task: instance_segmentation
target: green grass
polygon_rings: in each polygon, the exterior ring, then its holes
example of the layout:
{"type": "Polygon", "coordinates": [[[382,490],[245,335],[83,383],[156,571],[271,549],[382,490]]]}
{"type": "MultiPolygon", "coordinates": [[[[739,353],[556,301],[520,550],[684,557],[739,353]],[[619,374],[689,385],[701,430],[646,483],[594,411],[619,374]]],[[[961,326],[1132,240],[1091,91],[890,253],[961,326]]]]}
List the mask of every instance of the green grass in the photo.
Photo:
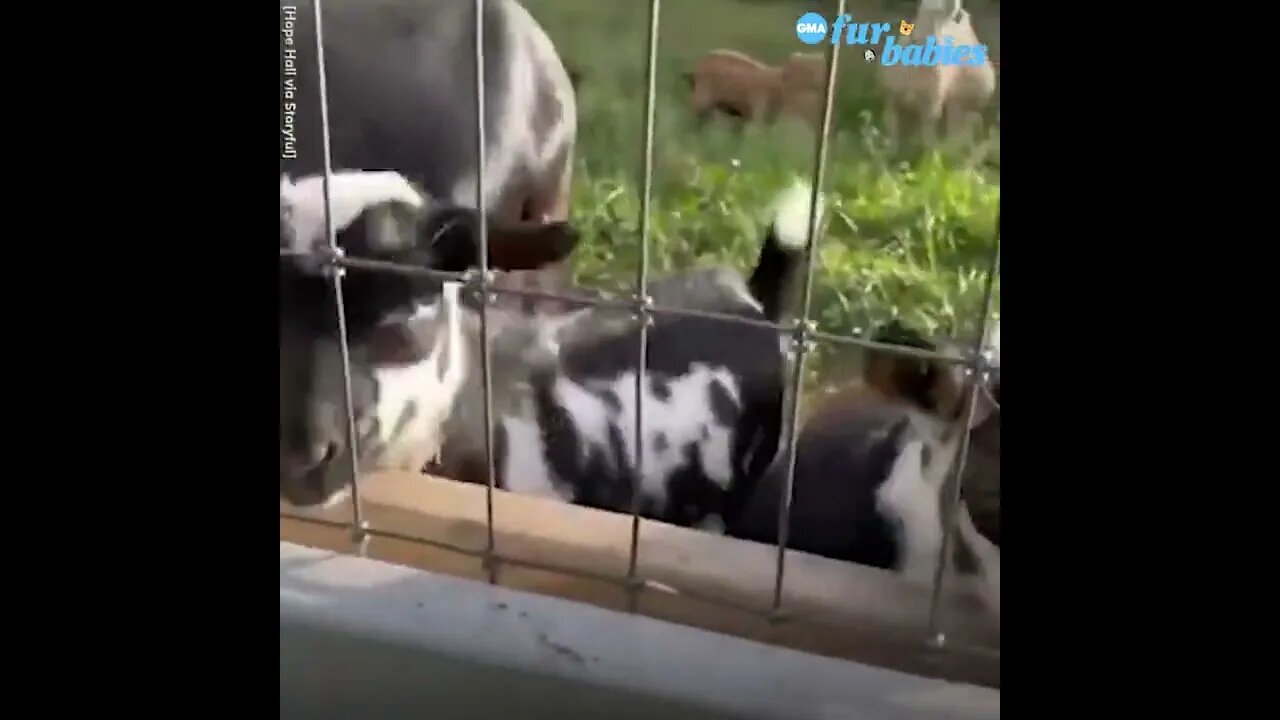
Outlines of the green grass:
{"type": "MultiPolygon", "coordinates": [[[[880,97],[859,51],[844,53],[833,121],[836,130],[828,149],[826,193],[829,219],[820,238],[811,314],[824,331],[852,335],[895,316],[930,333],[972,339],[983,292],[983,271],[991,250],[999,205],[998,132],[988,127],[987,152],[979,162],[971,150],[960,160],[930,154],[907,164],[888,157],[879,120],[880,97]]],[[[834,4],[788,0],[664,0],[660,30],[650,251],[651,273],[721,262],[747,270],[753,265],[772,198],[796,176],[811,177],[817,140],[806,128],[788,124],[748,128],[739,135],[726,123],[697,130],[685,106],[686,95],[680,76],[703,52],[720,47],[738,48],[773,64],[802,48],[791,28],[797,16],[816,6],[830,18],[834,4]]],[[[572,216],[585,238],[574,262],[577,281],[615,291],[633,286],[638,253],[648,4],[642,0],[525,0],[525,4],[551,35],[567,64],[584,74],[578,97],[579,133],[572,216]]],[[[856,19],[889,20],[910,16],[915,3],[895,3],[886,8],[851,1],[850,11],[856,19]]],[[[968,4],[983,39],[998,53],[998,19],[973,2],[968,4]]],[[[819,353],[819,360],[833,356],[829,349],[819,353]]]]}

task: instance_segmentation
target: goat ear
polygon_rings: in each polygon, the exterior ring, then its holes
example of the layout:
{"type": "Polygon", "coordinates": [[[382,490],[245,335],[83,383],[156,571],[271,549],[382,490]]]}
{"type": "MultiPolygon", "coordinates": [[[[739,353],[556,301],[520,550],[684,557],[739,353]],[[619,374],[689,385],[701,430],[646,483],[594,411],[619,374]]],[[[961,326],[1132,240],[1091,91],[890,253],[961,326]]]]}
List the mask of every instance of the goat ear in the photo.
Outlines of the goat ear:
{"type": "Polygon", "coordinates": [[[567,222],[523,222],[512,224],[491,224],[488,230],[488,244],[490,267],[504,270],[532,270],[562,261],[572,253],[579,241],[579,236],[575,228],[567,222]]]}
{"type": "MultiPolygon", "coordinates": [[[[939,408],[938,390],[946,380],[947,369],[932,359],[911,356],[878,349],[869,351],[863,373],[865,383],[887,397],[903,400],[927,412],[936,412],[939,408]]],[[[878,329],[871,338],[875,342],[924,350],[934,350],[935,346],[917,332],[907,327],[895,319],[878,329]]]]}
{"type": "Polygon", "coordinates": [[[899,320],[895,318],[877,329],[872,338],[873,342],[910,347],[925,350],[936,350],[935,345],[927,339],[919,332],[906,326],[899,320]]]}
{"type": "Polygon", "coordinates": [[[864,382],[886,397],[904,401],[926,412],[937,411],[936,389],[941,375],[935,363],[926,359],[903,355],[881,350],[876,350],[869,353],[863,373],[864,382]]]}
{"type": "MultiPolygon", "coordinates": [[[[930,358],[922,358],[879,350],[871,350],[868,355],[863,374],[864,383],[887,397],[904,401],[948,421],[963,422],[972,385],[978,379],[967,376],[960,366],[930,358]]],[[[917,332],[894,320],[879,329],[873,336],[873,340],[880,343],[933,351],[939,348],[917,332]]],[[[984,388],[979,388],[970,429],[976,427],[998,410],[998,384],[994,395],[984,388]]]]}
{"type": "Polygon", "coordinates": [[[442,207],[432,210],[416,229],[416,249],[430,257],[430,268],[448,272],[463,272],[478,265],[478,245],[476,241],[477,213],[472,209],[461,207],[442,207]]]}
{"type": "MultiPolygon", "coordinates": [[[[536,222],[502,223],[491,220],[487,226],[489,267],[500,270],[533,270],[561,260],[568,256],[578,244],[578,233],[569,223],[542,223],[536,222]]],[[[418,249],[430,253],[432,268],[450,272],[460,272],[479,266],[478,215],[474,209],[453,207],[436,210],[419,230],[418,249]]]]}

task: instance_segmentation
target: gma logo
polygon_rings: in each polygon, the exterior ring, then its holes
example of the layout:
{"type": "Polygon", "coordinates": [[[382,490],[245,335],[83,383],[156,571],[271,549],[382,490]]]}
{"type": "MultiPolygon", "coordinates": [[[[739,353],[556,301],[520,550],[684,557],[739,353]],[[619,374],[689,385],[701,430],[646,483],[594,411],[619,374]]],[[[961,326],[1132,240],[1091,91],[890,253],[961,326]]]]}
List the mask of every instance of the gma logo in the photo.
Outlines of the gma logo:
{"type": "Polygon", "coordinates": [[[796,30],[798,34],[802,33],[806,34],[813,33],[819,33],[823,35],[827,34],[827,29],[825,21],[819,22],[808,22],[802,21],[797,23],[796,30]]]}

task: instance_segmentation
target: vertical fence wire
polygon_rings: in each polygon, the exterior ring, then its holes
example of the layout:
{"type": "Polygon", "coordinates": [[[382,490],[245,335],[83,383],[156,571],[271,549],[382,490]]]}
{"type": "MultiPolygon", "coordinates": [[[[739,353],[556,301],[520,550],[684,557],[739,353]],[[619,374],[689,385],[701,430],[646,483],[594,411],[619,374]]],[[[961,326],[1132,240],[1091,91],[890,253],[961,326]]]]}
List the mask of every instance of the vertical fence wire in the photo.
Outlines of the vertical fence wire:
{"type": "Polygon", "coordinates": [[[490,275],[487,228],[487,212],[485,192],[486,139],[485,126],[485,71],[484,34],[485,0],[475,0],[476,119],[476,205],[478,218],[480,277],[480,343],[485,457],[486,461],[486,548],[485,561],[491,582],[497,582],[497,568],[493,561],[495,553],[494,503],[495,475],[494,438],[492,414],[492,371],[488,324],[490,275]]]}
{"type": "Polygon", "coordinates": [[[995,279],[998,273],[1000,257],[1000,218],[997,214],[994,243],[986,270],[983,301],[971,357],[966,369],[970,372],[964,426],[961,434],[959,451],[950,479],[946,501],[943,506],[947,513],[944,520],[943,536],[934,573],[930,600],[928,624],[928,639],[939,647],[945,643],[945,637],[940,628],[941,600],[951,553],[951,547],[959,517],[964,468],[968,458],[969,441],[979,395],[986,381],[987,365],[983,351],[987,336],[987,326],[991,313],[995,279]]]}
{"type": "Polygon", "coordinates": [[[633,584],[637,579],[641,488],[645,470],[644,465],[643,402],[647,374],[648,330],[652,300],[648,294],[648,259],[650,228],[649,218],[651,206],[656,98],[656,68],[661,0],[650,0],[646,72],[645,113],[639,227],[640,251],[638,255],[635,293],[636,313],[639,325],[638,362],[635,386],[635,425],[634,429],[635,467],[631,492],[631,531],[627,577],[633,584]]]}
{"type": "MultiPolygon", "coordinates": [[[[825,180],[827,150],[831,128],[833,106],[841,43],[834,37],[827,56],[826,76],[821,127],[815,150],[815,161],[811,187],[808,225],[806,239],[805,272],[802,293],[801,314],[795,325],[795,354],[790,381],[789,407],[785,409],[787,420],[782,426],[787,429],[786,462],[787,471],[779,511],[776,569],[772,608],[774,614],[780,612],[785,571],[785,558],[789,529],[794,478],[797,455],[797,432],[806,358],[812,342],[810,335],[814,329],[810,318],[819,216],[819,201],[825,180]]],[[[846,0],[839,0],[836,12],[837,18],[845,13],[846,0]]]]}
{"type": "MultiPolygon", "coordinates": [[[[353,397],[348,336],[346,322],[342,279],[346,269],[336,264],[331,266],[340,345],[346,420],[351,462],[351,473],[353,528],[354,537],[363,540],[366,529],[363,522],[359,481],[359,461],[358,438],[353,408],[353,397]]],[[[320,109],[323,170],[323,195],[324,227],[328,250],[334,260],[342,256],[342,250],[338,246],[331,213],[331,193],[332,167],[330,130],[324,43],[322,25],[322,0],[314,0],[315,46],[317,57],[318,89],[320,109]]]]}

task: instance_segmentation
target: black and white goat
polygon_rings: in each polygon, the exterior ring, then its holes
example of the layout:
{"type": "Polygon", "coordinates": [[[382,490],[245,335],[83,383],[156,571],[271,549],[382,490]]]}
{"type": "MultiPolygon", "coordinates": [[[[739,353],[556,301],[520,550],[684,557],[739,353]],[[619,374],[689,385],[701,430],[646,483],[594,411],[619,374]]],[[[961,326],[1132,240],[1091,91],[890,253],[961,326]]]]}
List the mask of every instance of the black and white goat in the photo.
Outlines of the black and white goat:
{"type": "MultiPolygon", "coordinates": [[[[388,468],[419,470],[439,450],[439,427],[448,416],[471,363],[463,337],[464,319],[471,311],[458,300],[458,286],[427,277],[351,268],[344,279],[344,315],[348,334],[353,416],[357,430],[360,471],[388,468]]],[[[298,506],[328,502],[347,488],[352,464],[335,296],[331,282],[309,257],[280,256],[280,477],[282,497],[298,506]]],[[[437,201],[394,172],[338,172],[331,178],[332,216],[339,246],[348,256],[462,273],[480,262],[476,210],[437,201]]],[[[489,221],[488,244],[491,267],[502,270],[534,270],[568,258],[578,238],[566,223],[489,221]]],[[[312,176],[281,184],[281,249],[308,251],[324,241],[322,178],[312,176]]]]}
{"type": "MultiPolygon", "coordinates": [[[[897,572],[920,584],[931,584],[941,550],[951,474],[963,439],[970,383],[961,367],[929,359],[877,351],[869,352],[862,382],[827,400],[806,420],[798,438],[788,548],[897,572]]],[[[996,495],[994,506],[996,536],[993,540],[978,529],[970,512],[969,486],[964,488],[951,560],[957,575],[994,614],[999,615],[1000,554],[998,544],[999,380],[980,389],[972,424],[980,434],[995,438],[994,489],[989,469],[966,472],[966,484],[981,482],[996,495]]],[[[786,475],[785,453],[779,453],[779,461],[769,470],[741,517],[727,529],[731,536],[769,544],[777,543],[779,512],[786,475]]],[[[879,341],[931,350],[934,345],[895,323],[879,333],[879,341]]],[[[990,509],[990,498],[981,498],[978,504],[990,509]]]]}
{"type": "MultiPolygon", "coordinates": [[[[636,443],[636,382],[639,360],[639,326],[629,313],[603,308],[586,308],[558,318],[544,318],[533,324],[510,320],[493,331],[493,400],[497,486],[514,492],[545,496],[612,511],[629,512],[632,492],[638,492],[640,513],[647,518],[719,531],[739,510],[776,452],[782,408],[786,347],[773,329],[700,317],[656,314],[649,330],[643,401],[642,459],[638,466],[636,443]]],[[[721,313],[778,323],[789,305],[801,266],[810,206],[810,190],[800,183],[780,195],[753,273],[746,281],[738,271],[723,267],[688,270],[652,281],[647,288],[656,305],[721,313]]],[[[471,373],[447,427],[439,473],[465,481],[486,482],[480,373],[471,373]]]]}

